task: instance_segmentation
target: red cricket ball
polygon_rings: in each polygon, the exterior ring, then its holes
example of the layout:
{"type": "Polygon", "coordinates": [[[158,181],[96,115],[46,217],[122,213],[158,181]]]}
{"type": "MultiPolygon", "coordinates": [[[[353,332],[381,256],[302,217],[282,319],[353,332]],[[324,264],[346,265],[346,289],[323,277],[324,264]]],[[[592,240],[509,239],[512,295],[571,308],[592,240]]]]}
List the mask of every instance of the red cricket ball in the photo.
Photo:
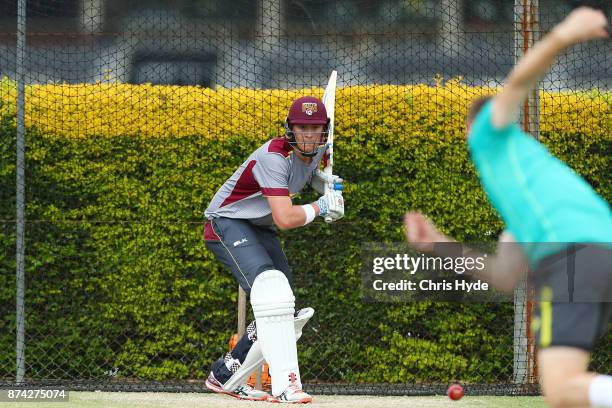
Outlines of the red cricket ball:
{"type": "Polygon", "coordinates": [[[448,388],[447,393],[448,397],[453,400],[458,400],[462,398],[464,394],[464,391],[462,386],[458,384],[453,384],[448,388]]]}

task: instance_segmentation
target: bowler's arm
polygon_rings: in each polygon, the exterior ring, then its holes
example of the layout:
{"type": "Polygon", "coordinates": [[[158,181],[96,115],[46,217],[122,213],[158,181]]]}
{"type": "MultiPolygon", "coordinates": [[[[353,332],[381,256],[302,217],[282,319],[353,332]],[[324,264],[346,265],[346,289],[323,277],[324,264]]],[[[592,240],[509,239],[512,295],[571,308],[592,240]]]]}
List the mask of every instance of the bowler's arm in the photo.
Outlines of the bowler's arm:
{"type": "MultiPolygon", "coordinates": [[[[472,269],[465,271],[470,275],[488,282],[496,288],[505,292],[511,292],[516,286],[521,278],[528,269],[528,263],[522,250],[509,233],[503,233],[499,240],[495,254],[489,254],[485,257],[483,253],[462,245],[462,257],[479,258],[484,258],[484,269],[472,269]]],[[[457,242],[452,238],[441,233],[431,221],[419,212],[411,212],[406,215],[404,220],[406,237],[409,244],[419,251],[440,256],[447,256],[442,252],[446,247],[443,243],[457,242]]]]}
{"type": "Polygon", "coordinates": [[[521,58],[504,82],[503,90],[493,98],[492,107],[492,121],[495,128],[502,129],[515,120],[522,105],[531,90],[535,88],[538,81],[550,68],[558,54],[563,50],[571,45],[597,38],[607,37],[607,20],[604,14],[600,11],[585,7],[581,7],[572,12],[547,35],[521,58]]]}
{"type": "MultiPolygon", "coordinates": [[[[528,262],[523,251],[513,238],[511,234],[505,231],[499,239],[495,253],[484,258],[484,268],[481,270],[476,269],[472,271],[468,271],[471,275],[489,282],[491,285],[504,292],[511,293],[518,284],[520,280],[528,271],[528,262]]],[[[472,258],[483,257],[483,254],[465,246],[462,256],[468,256],[472,258]]]]}

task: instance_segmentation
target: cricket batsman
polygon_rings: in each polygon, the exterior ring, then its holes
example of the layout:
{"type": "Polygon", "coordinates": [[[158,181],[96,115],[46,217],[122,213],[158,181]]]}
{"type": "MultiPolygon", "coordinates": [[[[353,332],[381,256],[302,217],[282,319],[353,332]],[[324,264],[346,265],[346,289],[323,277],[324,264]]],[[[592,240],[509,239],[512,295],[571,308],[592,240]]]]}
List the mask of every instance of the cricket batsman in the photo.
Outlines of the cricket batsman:
{"type": "MultiPolygon", "coordinates": [[[[496,255],[488,257],[488,268],[483,272],[473,271],[476,276],[488,280],[504,290],[513,290],[528,266],[532,271],[530,277],[535,286],[538,306],[533,326],[538,345],[538,364],[543,393],[549,405],[555,407],[612,407],[612,376],[587,372],[590,355],[597,337],[606,331],[612,315],[612,216],[609,203],[598,195],[586,182],[529,135],[523,132],[514,121],[528,94],[550,67],[559,53],[572,45],[607,36],[607,19],[601,11],[583,7],[572,12],[521,59],[507,78],[502,91],[489,100],[477,100],[471,107],[467,120],[467,144],[482,185],[491,203],[504,221],[506,228],[500,239],[496,255]],[[572,301],[572,295],[580,295],[582,300],[572,301]],[[561,301],[568,294],[570,299],[561,301]]],[[[435,242],[452,242],[450,238],[439,232],[434,224],[418,212],[409,212],[405,218],[407,240],[418,250],[437,253],[435,242]]]]}
{"type": "Polygon", "coordinates": [[[295,100],[290,107],[285,124],[286,136],[270,140],[254,151],[215,194],[205,213],[207,219],[204,234],[207,248],[213,252],[218,260],[231,271],[241,287],[249,294],[255,318],[232,351],[214,363],[205,385],[212,391],[228,394],[241,399],[291,403],[308,403],[313,400],[302,388],[297,356],[296,341],[301,334],[301,327],[314,311],[310,308],[303,309],[295,316],[292,272],[282,249],[275,227],[282,229],[298,228],[311,223],[318,215],[335,221],[344,217],[344,203],[341,190],[325,187],[331,185],[341,183],[343,179],[320,171],[319,166],[326,152],[328,131],[330,123],[325,106],[319,98],[306,96],[295,100]],[[272,384],[272,395],[248,386],[246,382],[249,375],[264,359],[268,362],[272,384]],[[308,182],[322,195],[316,202],[303,205],[294,205],[291,197],[302,190],[308,182]]]}

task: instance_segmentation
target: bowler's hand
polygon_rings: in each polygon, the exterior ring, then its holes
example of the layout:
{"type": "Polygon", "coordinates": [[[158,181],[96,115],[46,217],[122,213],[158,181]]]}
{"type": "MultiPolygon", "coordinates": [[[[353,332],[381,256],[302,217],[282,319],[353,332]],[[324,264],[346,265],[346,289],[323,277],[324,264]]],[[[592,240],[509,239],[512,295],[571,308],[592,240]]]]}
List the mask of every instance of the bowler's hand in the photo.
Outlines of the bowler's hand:
{"type": "Polygon", "coordinates": [[[598,38],[605,38],[609,35],[607,30],[608,22],[604,13],[600,10],[593,9],[588,7],[580,7],[571,12],[566,18],[553,29],[553,34],[563,41],[564,45],[568,46],[579,43],[598,38]]]}
{"type": "Polygon", "coordinates": [[[415,212],[407,212],[404,218],[404,223],[406,238],[410,245],[419,251],[424,252],[433,252],[434,248],[434,243],[445,242],[454,242],[450,238],[438,231],[433,222],[417,211],[415,212]]]}

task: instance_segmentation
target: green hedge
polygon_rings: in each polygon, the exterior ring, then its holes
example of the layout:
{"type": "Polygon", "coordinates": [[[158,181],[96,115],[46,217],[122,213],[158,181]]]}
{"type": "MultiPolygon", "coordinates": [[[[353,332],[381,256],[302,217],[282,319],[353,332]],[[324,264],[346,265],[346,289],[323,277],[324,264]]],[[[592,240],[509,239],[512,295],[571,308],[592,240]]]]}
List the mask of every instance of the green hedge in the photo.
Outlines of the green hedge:
{"type": "MultiPolygon", "coordinates": [[[[77,140],[27,129],[27,342],[28,376],[35,378],[104,378],[108,371],[118,369],[118,376],[157,380],[205,377],[210,363],[224,351],[235,326],[236,285],[231,275],[218,264],[202,243],[202,214],[215,191],[253,149],[270,136],[231,134],[218,141],[196,135],[162,139],[119,136],[77,140]]],[[[460,132],[432,137],[391,137],[376,131],[377,123],[344,125],[345,137],[338,137],[336,171],[348,181],[345,193],[347,217],[331,227],[321,222],[281,234],[296,279],[298,306],[313,306],[318,313],[306,330],[299,349],[304,381],[371,382],[443,382],[455,379],[483,383],[510,381],[512,374],[512,304],[456,304],[450,303],[370,304],[362,302],[360,291],[360,244],[365,241],[397,242],[403,240],[401,217],[407,209],[420,208],[452,235],[464,240],[494,239],[503,227],[480,188],[460,132]]],[[[14,116],[4,116],[0,123],[0,217],[3,221],[0,231],[0,304],[4,310],[14,310],[14,225],[15,135],[14,116]]],[[[542,133],[543,140],[562,158],[584,175],[608,201],[612,198],[610,179],[612,144],[610,139],[575,133],[542,133]]],[[[9,315],[0,320],[0,368],[9,372],[14,368],[13,342],[14,318],[9,315]]],[[[611,350],[600,346],[593,365],[607,372],[612,368],[611,350]]],[[[440,133],[434,124],[426,130],[432,136],[440,133]]],[[[312,199],[314,194],[305,192],[299,200],[312,199]]]]}

